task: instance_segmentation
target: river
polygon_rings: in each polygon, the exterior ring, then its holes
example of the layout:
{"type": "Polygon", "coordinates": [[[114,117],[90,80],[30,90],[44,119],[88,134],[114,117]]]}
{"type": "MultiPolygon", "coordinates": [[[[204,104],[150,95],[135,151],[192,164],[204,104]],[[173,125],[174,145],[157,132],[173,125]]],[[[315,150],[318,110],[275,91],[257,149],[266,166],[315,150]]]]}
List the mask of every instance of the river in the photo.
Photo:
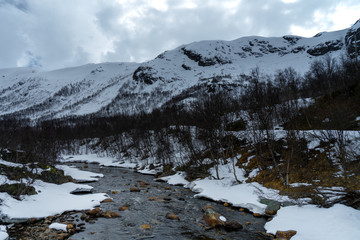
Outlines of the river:
{"type": "MultiPolygon", "coordinates": [[[[251,240],[270,239],[259,232],[265,232],[264,227],[266,220],[265,218],[256,218],[252,214],[241,211],[237,208],[225,207],[222,203],[214,202],[204,199],[194,198],[194,193],[187,189],[181,186],[171,186],[166,183],[155,181],[153,176],[141,174],[128,169],[107,167],[102,167],[97,164],[88,164],[88,168],[84,170],[101,173],[105,176],[98,181],[88,184],[94,187],[93,192],[106,192],[113,200],[113,202],[102,203],[100,207],[104,212],[108,210],[117,212],[122,216],[119,218],[99,218],[94,224],[88,223],[85,224],[85,231],[72,235],[71,239],[77,240],[84,239],[88,240],[97,239],[108,240],[119,239],[162,239],[166,240],[175,239],[192,239],[207,240],[214,239],[219,240],[228,239],[251,240]],[[243,229],[238,231],[228,232],[222,229],[216,229],[206,230],[204,221],[202,220],[203,214],[202,210],[206,205],[210,205],[219,213],[224,216],[229,220],[236,221],[243,225],[243,229]],[[180,220],[170,220],[165,217],[167,213],[174,213],[178,216],[180,220]],[[141,188],[141,192],[130,192],[130,187],[137,187],[141,188]],[[127,205],[130,210],[122,211],[118,211],[119,207],[127,205]],[[149,184],[147,187],[139,187],[139,180],[149,184]],[[146,230],[141,227],[144,224],[150,224],[151,228],[146,230]]],[[[81,168],[84,164],[77,163],[76,166],[81,168]]],[[[80,214],[79,212],[75,218],[79,218],[80,214]]]]}

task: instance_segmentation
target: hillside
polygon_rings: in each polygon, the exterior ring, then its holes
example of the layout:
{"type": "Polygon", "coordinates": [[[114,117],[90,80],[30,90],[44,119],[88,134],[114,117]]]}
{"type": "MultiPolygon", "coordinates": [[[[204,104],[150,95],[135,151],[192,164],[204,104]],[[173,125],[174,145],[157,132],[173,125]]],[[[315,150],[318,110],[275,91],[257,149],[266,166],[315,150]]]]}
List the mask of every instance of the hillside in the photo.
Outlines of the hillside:
{"type": "Polygon", "coordinates": [[[249,74],[251,70],[257,67],[266,74],[273,74],[277,70],[291,67],[301,74],[305,73],[313,61],[322,58],[326,55],[337,58],[348,54],[353,56],[356,49],[354,35],[359,32],[360,23],[358,20],[351,28],[333,32],[322,32],[311,38],[306,38],[295,36],[287,36],[270,38],[258,37],[245,37],[230,41],[203,41],[181,46],[173,50],[164,52],[151,61],[143,63],[110,63],[92,64],[76,67],[50,71],[32,68],[0,69],[0,116],[9,115],[22,118],[27,117],[33,119],[49,119],[90,114],[105,115],[114,115],[120,113],[136,113],[142,111],[148,112],[163,105],[172,100],[183,103],[193,99],[200,95],[218,88],[237,91],[241,91],[247,79],[242,76],[249,74]]]}

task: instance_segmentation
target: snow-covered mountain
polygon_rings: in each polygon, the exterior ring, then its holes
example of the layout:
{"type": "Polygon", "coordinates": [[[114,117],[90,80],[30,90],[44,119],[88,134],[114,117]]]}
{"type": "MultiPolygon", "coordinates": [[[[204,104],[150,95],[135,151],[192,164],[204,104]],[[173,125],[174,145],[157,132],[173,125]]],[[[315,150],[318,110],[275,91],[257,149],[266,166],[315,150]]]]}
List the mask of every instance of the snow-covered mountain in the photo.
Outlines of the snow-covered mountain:
{"type": "Polygon", "coordinates": [[[143,110],[148,111],[161,106],[174,99],[185,102],[198,96],[199,92],[210,91],[215,87],[221,87],[229,89],[241,89],[242,83],[240,75],[248,74],[253,69],[257,67],[265,73],[273,73],[277,70],[291,67],[300,73],[306,73],[312,61],[323,57],[327,54],[334,57],[349,54],[353,57],[360,48],[360,19],[351,28],[333,32],[322,32],[311,38],[305,38],[297,36],[288,36],[269,38],[253,36],[240,38],[232,41],[203,41],[181,46],[173,50],[164,52],[154,59],[144,63],[112,63],[90,64],[82,66],[51,71],[29,68],[0,69],[0,116],[11,115],[36,119],[45,119],[90,114],[95,113],[104,115],[109,114],[137,112],[143,110]]]}

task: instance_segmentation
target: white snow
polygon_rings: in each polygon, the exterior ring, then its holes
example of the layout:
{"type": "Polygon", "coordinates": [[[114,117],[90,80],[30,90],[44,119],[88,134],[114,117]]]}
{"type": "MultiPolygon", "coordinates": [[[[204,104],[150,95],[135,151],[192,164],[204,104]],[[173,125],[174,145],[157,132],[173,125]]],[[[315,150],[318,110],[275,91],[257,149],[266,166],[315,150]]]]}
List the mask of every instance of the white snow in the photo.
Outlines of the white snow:
{"type": "Polygon", "coordinates": [[[173,175],[167,176],[160,178],[161,179],[167,182],[168,184],[173,185],[185,185],[189,184],[189,180],[188,182],[185,178],[186,174],[187,173],[183,172],[180,171],[173,175]]]}
{"type": "Polygon", "coordinates": [[[67,225],[66,224],[58,223],[51,223],[53,224],[49,225],[49,228],[52,229],[64,231],[66,232],[68,230],[66,229],[67,225]]]}
{"type": "Polygon", "coordinates": [[[96,154],[82,154],[80,155],[63,155],[61,159],[58,160],[61,162],[65,162],[63,163],[70,162],[80,162],[93,163],[97,163],[101,165],[99,166],[117,167],[128,168],[136,168],[137,164],[137,163],[126,162],[124,161],[120,161],[113,157],[103,156],[99,156],[96,154]]]}
{"type": "Polygon", "coordinates": [[[296,230],[297,234],[290,240],[352,240],[359,239],[360,233],[360,211],[354,209],[340,204],[337,204],[332,207],[327,209],[325,208],[319,208],[313,205],[307,205],[302,207],[296,206],[284,207],[280,209],[272,221],[266,223],[265,228],[269,233],[275,234],[278,229],[283,231],[290,230],[296,230]]]}
{"type": "Polygon", "coordinates": [[[6,226],[2,225],[0,225],[0,240],[6,240],[9,238],[9,234],[8,236],[6,229],[6,226]]]}
{"type": "Polygon", "coordinates": [[[20,164],[6,161],[0,158],[0,164],[11,167],[23,167],[23,164],[20,164]]]}
{"type": "Polygon", "coordinates": [[[56,165],[55,167],[64,171],[64,174],[71,177],[79,182],[98,181],[100,177],[104,177],[104,175],[102,174],[85,171],[79,169],[74,166],[60,165],[56,165]]]}
{"type": "Polygon", "coordinates": [[[6,193],[0,193],[0,199],[3,201],[0,207],[0,213],[1,211],[0,219],[5,222],[9,222],[10,219],[14,221],[21,221],[30,218],[41,218],[61,213],[72,210],[81,210],[90,209],[101,204],[99,203],[108,197],[106,194],[102,193],[79,195],[70,194],[77,189],[91,189],[92,187],[88,185],[71,183],[67,183],[59,185],[48,183],[38,180],[33,184],[38,194],[34,195],[25,196],[22,201],[17,200],[13,198],[6,193]]]}

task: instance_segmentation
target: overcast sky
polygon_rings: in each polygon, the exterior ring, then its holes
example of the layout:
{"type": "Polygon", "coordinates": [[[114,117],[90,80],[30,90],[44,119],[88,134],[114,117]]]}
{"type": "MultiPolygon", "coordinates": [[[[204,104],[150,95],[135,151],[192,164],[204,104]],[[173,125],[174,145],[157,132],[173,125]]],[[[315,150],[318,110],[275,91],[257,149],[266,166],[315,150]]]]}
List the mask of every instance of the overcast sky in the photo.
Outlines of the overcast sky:
{"type": "Polygon", "coordinates": [[[354,0],[173,0],[0,0],[0,68],[31,66],[42,66],[48,69],[52,69],[80,65],[88,63],[111,62],[141,62],[152,59],[163,51],[172,49],[180,45],[202,40],[232,40],[240,37],[252,35],[269,36],[279,36],[291,34],[309,37],[321,31],[339,30],[350,27],[354,22],[360,18],[360,0],[354,0]]]}

